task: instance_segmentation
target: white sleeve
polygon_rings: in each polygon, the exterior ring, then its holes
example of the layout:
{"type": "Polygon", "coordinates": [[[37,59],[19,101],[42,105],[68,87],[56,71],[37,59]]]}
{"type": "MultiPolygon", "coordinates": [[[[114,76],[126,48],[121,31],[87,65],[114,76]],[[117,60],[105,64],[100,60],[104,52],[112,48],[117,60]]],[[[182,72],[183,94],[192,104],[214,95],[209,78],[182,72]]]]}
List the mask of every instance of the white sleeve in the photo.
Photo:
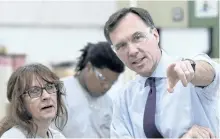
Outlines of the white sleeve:
{"type": "Polygon", "coordinates": [[[205,96],[206,97],[211,100],[213,99],[217,99],[216,98],[218,94],[218,91],[220,87],[220,65],[216,62],[211,59],[208,55],[204,54],[200,54],[196,56],[192,59],[197,60],[202,60],[207,62],[213,67],[215,72],[215,76],[213,82],[209,85],[208,86],[203,88],[201,87],[196,87],[196,92],[202,92],[205,96]]]}
{"type": "Polygon", "coordinates": [[[20,129],[13,127],[12,128],[5,132],[1,137],[2,138],[26,138],[25,134],[20,130],[20,129]]]}
{"type": "Polygon", "coordinates": [[[62,133],[57,130],[53,129],[50,128],[50,129],[52,133],[52,138],[60,138],[65,139],[66,138],[62,133]]]}

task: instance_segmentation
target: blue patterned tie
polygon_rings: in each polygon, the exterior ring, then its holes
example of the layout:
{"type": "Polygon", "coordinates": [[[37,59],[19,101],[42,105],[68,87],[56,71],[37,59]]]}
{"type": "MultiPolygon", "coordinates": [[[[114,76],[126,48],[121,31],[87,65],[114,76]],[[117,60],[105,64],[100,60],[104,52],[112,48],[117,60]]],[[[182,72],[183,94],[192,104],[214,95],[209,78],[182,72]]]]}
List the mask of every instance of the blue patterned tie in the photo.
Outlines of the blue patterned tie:
{"type": "Polygon", "coordinates": [[[155,124],[155,120],[156,104],[156,93],[155,78],[151,77],[147,79],[145,83],[145,87],[148,83],[150,87],[150,89],[147,100],[145,107],[144,117],[143,124],[144,131],[147,138],[163,138],[159,132],[158,131],[155,124]]]}

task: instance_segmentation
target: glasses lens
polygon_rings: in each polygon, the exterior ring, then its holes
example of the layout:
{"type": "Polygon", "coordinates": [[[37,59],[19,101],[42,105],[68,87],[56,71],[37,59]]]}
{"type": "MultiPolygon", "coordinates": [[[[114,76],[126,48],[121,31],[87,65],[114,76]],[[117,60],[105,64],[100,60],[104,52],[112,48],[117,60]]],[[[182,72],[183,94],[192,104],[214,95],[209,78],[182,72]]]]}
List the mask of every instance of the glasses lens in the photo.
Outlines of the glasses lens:
{"type": "Polygon", "coordinates": [[[98,70],[94,68],[95,73],[97,78],[102,81],[104,81],[106,79],[98,70]]]}
{"type": "Polygon", "coordinates": [[[55,84],[47,84],[45,87],[46,91],[49,93],[55,93],[56,91],[56,89],[55,84]]]}
{"type": "Polygon", "coordinates": [[[34,88],[30,88],[28,92],[30,97],[33,98],[39,97],[41,95],[42,89],[39,87],[32,87],[34,88]]]}

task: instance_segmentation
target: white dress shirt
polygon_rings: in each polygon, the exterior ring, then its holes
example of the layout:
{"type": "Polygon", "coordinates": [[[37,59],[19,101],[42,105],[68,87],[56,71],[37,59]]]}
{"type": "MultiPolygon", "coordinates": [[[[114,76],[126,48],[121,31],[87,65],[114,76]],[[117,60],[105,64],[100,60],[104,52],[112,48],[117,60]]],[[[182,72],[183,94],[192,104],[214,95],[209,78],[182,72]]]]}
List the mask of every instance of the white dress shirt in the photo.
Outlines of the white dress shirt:
{"type": "MultiPolygon", "coordinates": [[[[1,137],[2,138],[27,138],[28,136],[28,135],[27,131],[24,131],[21,127],[17,126],[15,126],[5,132],[1,137]]],[[[65,139],[64,135],[58,131],[50,128],[49,130],[50,130],[49,134],[49,138],[56,138],[54,139],[59,138],[65,139]]],[[[36,136],[35,138],[43,138],[37,135],[36,136]]]]}
{"type": "Polygon", "coordinates": [[[110,126],[112,115],[112,102],[109,96],[106,94],[102,96],[98,97],[92,97],[80,84],[78,80],[78,79],[73,76],[62,79],[63,80],[66,91],[65,103],[66,103],[68,111],[68,120],[66,126],[65,126],[63,131],[61,131],[64,135],[65,137],[70,138],[109,138],[110,136],[110,126]]]}
{"type": "MultiPolygon", "coordinates": [[[[216,73],[214,81],[208,86],[203,88],[197,87],[190,83],[185,88],[180,81],[176,85],[172,94],[167,91],[167,78],[166,73],[168,65],[172,63],[177,60],[170,57],[163,51],[162,57],[156,69],[151,77],[156,77],[156,90],[157,90],[155,123],[158,130],[163,137],[170,138],[176,138],[181,136],[189,130],[195,124],[209,128],[217,137],[218,135],[219,121],[218,117],[217,102],[217,91],[219,88],[220,74],[220,70],[219,65],[211,60],[207,55],[203,54],[194,57],[194,60],[204,60],[210,63],[214,68],[216,73]]],[[[148,95],[150,88],[149,86],[144,87],[145,82],[148,77],[142,77],[138,75],[134,80],[127,84],[127,85],[120,94],[113,104],[113,115],[111,127],[111,137],[125,137],[146,138],[143,128],[143,119],[145,106],[148,95]]]]}

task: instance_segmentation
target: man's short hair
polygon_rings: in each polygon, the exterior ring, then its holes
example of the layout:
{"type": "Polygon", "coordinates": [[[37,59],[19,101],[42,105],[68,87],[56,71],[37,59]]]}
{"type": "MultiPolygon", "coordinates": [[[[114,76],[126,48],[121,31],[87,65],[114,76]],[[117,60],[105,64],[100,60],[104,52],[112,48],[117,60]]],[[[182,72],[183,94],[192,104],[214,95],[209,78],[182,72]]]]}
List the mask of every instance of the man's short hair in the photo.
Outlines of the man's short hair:
{"type": "Polygon", "coordinates": [[[104,32],[105,38],[106,38],[108,42],[112,43],[110,39],[110,35],[109,34],[116,28],[118,24],[124,16],[125,16],[129,13],[133,13],[140,17],[147,26],[151,28],[155,28],[153,20],[151,16],[147,10],[141,8],[131,7],[129,8],[125,8],[121,9],[118,11],[114,13],[110,16],[108,20],[105,24],[104,28],[104,32]]]}

